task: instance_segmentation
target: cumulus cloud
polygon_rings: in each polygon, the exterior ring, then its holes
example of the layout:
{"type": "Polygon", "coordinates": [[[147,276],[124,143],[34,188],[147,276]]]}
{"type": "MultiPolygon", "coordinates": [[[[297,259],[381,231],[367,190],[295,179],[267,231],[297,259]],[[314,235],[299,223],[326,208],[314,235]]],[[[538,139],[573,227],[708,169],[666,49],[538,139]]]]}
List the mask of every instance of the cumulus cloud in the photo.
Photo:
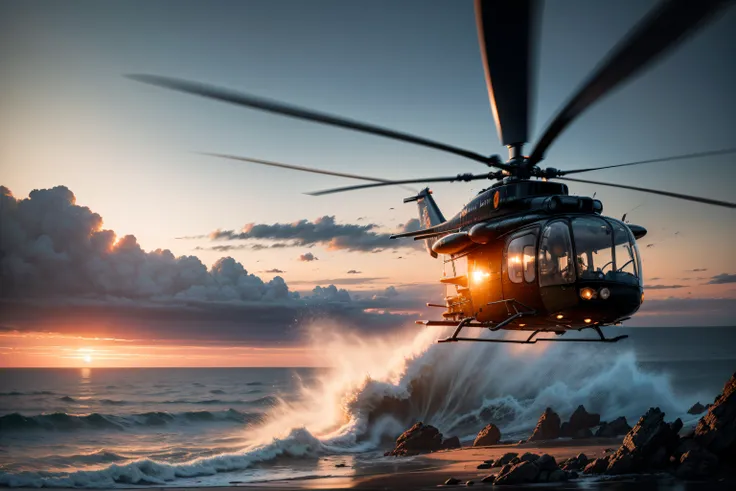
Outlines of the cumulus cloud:
{"type": "MultiPolygon", "coordinates": [[[[143,251],[133,234],[118,238],[112,230],[103,229],[102,216],[77,203],[74,194],[64,186],[32,191],[26,199],[15,198],[8,188],[0,187],[0,324],[18,329],[50,325],[60,329],[66,326],[73,332],[87,325],[104,325],[118,337],[124,337],[137,330],[145,337],[171,337],[184,336],[217,339],[242,339],[250,342],[294,340],[298,338],[298,327],[305,318],[329,314],[359,328],[394,329],[406,321],[405,317],[392,315],[376,317],[351,302],[347,291],[327,286],[301,299],[279,275],[268,281],[248,272],[242,264],[230,257],[220,258],[209,269],[195,256],[176,256],[168,250],[143,251]]],[[[303,255],[316,259],[310,252],[303,255]]]]}
{"type": "Polygon", "coordinates": [[[298,257],[299,262],[300,261],[305,262],[310,262],[318,260],[318,259],[313,253],[309,252],[302,254],[298,257]]]}
{"type": "Polygon", "coordinates": [[[707,284],[723,284],[736,283],[736,274],[723,273],[713,276],[710,281],[707,282],[707,284]]]}
{"type": "Polygon", "coordinates": [[[67,187],[59,186],[52,189],[33,190],[27,199],[16,199],[7,188],[1,188],[2,205],[0,210],[3,232],[0,238],[4,284],[0,297],[40,297],[59,296],[116,297],[135,299],[249,300],[253,301],[289,298],[288,288],[281,277],[265,282],[255,275],[249,274],[241,264],[229,257],[218,260],[210,270],[195,256],[175,256],[168,250],[143,251],[132,234],[118,239],[113,231],[103,229],[102,218],[88,208],[76,205],[76,198],[67,187]]]}
{"type": "MultiPolygon", "coordinates": [[[[375,224],[358,225],[354,224],[341,224],[337,223],[334,216],[324,216],[311,221],[304,219],[291,223],[257,224],[253,223],[247,224],[241,231],[217,229],[209,234],[210,240],[269,240],[278,242],[270,246],[261,246],[261,248],[272,247],[278,244],[281,247],[291,247],[321,245],[330,250],[342,250],[364,252],[369,252],[406,247],[416,247],[415,242],[410,240],[393,240],[389,238],[391,234],[377,231],[379,226],[375,224]]],[[[419,222],[416,218],[401,225],[399,232],[419,230],[419,222]]],[[[247,246],[224,246],[231,247],[247,248],[247,246]]]]}

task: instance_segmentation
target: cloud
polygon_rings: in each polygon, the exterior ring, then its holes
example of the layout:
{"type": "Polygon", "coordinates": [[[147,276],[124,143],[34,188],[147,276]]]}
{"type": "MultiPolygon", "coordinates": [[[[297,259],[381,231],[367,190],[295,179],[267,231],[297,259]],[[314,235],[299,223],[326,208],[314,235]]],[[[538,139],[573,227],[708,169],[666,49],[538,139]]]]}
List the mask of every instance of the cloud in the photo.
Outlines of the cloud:
{"type": "Polygon", "coordinates": [[[102,217],[88,208],[77,205],[75,195],[65,186],[32,191],[26,199],[15,198],[7,188],[0,186],[0,325],[23,331],[43,329],[76,333],[86,331],[97,336],[102,328],[107,336],[131,338],[236,340],[252,344],[294,342],[299,341],[303,323],[327,316],[367,335],[397,328],[407,323],[407,315],[367,313],[364,305],[350,301],[348,292],[329,285],[304,296],[290,290],[283,278],[276,276],[268,281],[248,272],[242,264],[230,257],[219,258],[209,269],[195,256],[176,256],[168,250],[143,251],[133,234],[118,238],[112,230],[104,229],[102,217]]]}
{"type": "Polygon", "coordinates": [[[645,286],[645,289],[650,290],[655,290],[674,289],[684,288],[687,286],[683,285],[675,284],[671,285],[667,285],[657,284],[659,285],[655,285],[645,286]]]}
{"type": "Polygon", "coordinates": [[[298,257],[298,260],[304,262],[308,262],[317,261],[318,259],[313,253],[309,252],[302,254],[298,257]]]}
{"type": "Polygon", "coordinates": [[[263,271],[265,273],[285,273],[285,271],[277,268],[272,268],[274,269],[271,269],[263,271]]]}
{"type": "MultiPolygon", "coordinates": [[[[408,248],[416,247],[415,242],[410,240],[393,240],[389,238],[391,234],[376,231],[379,227],[375,224],[358,225],[354,224],[338,224],[333,216],[324,216],[311,221],[304,219],[291,223],[259,224],[252,223],[248,224],[239,232],[232,230],[216,230],[209,234],[210,240],[269,240],[276,241],[282,247],[291,247],[321,245],[330,250],[342,250],[364,252],[372,252],[385,249],[408,248]]],[[[399,232],[419,230],[419,220],[413,219],[401,225],[399,232]]]]}
{"type": "Polygon", "coordinates": [[[689,271],[696,272],[703,272],[707,271],[707,268],[696,268],[689,271]]]}
{"type": "Polygon", "coordinates": [[[347,271],[346,275],[347,274],[363,274],[361,273],[363,272],[352,269],[352,270],[347,271]]]}
{"type": "Polygon", "coordinates": [[[345,285],[357,285],[377,282],[386,280],[386,277],[365,277],[361,276],[359,277],[318,279],[312,280],[295,280],[290,282],[290,285],[294,286],[301,285],[320,285],[324,284],[345,285]]]}
{"type": "Polygon", "coordinates": [[[649,278],[650,282],[651,281],[661,280],[663,278],[657,277],[652,277],[654,278],[649,278]]]}
{"type": "Polygon", "coordinates": [[[707,284],[723,284],[736,283],[736,274],[723,273],[713,276],[710,281],[707,282],[707,284]]]}

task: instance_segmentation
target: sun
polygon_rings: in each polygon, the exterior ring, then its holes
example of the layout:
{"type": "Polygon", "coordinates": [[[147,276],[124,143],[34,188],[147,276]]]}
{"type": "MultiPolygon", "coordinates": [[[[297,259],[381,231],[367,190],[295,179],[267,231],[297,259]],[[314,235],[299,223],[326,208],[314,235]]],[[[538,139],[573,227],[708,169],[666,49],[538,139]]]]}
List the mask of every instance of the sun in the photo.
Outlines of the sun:
{"type": "Polygon", "coordinates": [[[84,355],[83,359],[86,363],[90,363],[92,362],[92,358],[91,355],[87,354],[88,355],[84,355]]]}

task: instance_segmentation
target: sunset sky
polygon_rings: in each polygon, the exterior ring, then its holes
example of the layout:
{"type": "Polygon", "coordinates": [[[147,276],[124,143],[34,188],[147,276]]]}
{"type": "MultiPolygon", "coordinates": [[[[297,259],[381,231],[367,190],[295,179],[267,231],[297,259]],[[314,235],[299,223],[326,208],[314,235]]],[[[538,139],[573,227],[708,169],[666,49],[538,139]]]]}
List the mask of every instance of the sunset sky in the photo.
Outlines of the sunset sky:
{"type": "MultiPolygon", "coordinates": [[[[133,82],[123,74],[150,73],[206,82],[401,130],[488,154],[501,152],[487,98],[471,1],[169,1],[81,2],[0,1],[0,181],[2,196],[0,323],[0,366],[300,366],[321,364],[314,329],[368,337],[410,332],[426,301],[442,301],[442,265],[411,241],[387,241],[387,234],[415,225],[416,207],[401,201],[410,192],[392,187],[315,198],[302,193],[356,181],[218,160],[195,152],[227,153],[392,179],[484,171],[480,165],[438,152],[365,135],[238,108],[133,82]],[[241,233],[242,240],[211,240],[212,231],[241,233]]],[[[736,147],[736,10],[730,10],[640,77],[605,98],[569,128],[547,154],[546,166],[571,169],[736,147]]],[[[571,184],[571,193],[601,198],[606,215],[628,218],[651,232],[641,242],[647,291],[643,308],[627,326],[704,326],[736,324],[736,262],[733,245],[736,215],[732,210],[610,188],[571,184]]],[[[557,0],[545,6],[540,40],[538,82],[532,134],[538,136],[556,109],[602,57],[656,2],[631,0],[610,4],[580,0],[557,0]]],[[[734,201],[734,155],[596,172],[589,178],[734,201]]],[[[481,183],[433,185],[435,199],[449,218],[481,188],[481,183]]]]}

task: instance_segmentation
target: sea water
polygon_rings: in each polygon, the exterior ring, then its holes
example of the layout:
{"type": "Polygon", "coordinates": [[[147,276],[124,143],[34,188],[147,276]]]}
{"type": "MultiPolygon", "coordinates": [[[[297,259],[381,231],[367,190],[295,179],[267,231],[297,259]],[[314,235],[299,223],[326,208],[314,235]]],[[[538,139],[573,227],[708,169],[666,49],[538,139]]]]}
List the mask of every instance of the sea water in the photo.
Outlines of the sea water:
{"type": "Polygon", "coordinates": [[[628,329],[631,338],[614,345],[551,343],[528,346],[491,345],[484,343],[433,344],[438,333],[424,333],[404,340],[382,342],[339,339],[324,344],[330,368],[158,368],[0,369],[0,486],[119,487],[156,485],[198,486],[317,476],[349,476],[370,463],[381,462],[395,437],[415,420],[437,426],[446,435],[468,440],[488,421],[500,426],[504,439],[527,438],[545,407],[552,407],[565,420],[580,403],[606,420],[625,415],[631,425],[650,407],[657,406],[667,412],[667,421],[681,416],[687,425],[694,425],[699,417],[686,414],[694,402],[710,403],[736,368],[736,328],[726,328],[628,329]]]}

